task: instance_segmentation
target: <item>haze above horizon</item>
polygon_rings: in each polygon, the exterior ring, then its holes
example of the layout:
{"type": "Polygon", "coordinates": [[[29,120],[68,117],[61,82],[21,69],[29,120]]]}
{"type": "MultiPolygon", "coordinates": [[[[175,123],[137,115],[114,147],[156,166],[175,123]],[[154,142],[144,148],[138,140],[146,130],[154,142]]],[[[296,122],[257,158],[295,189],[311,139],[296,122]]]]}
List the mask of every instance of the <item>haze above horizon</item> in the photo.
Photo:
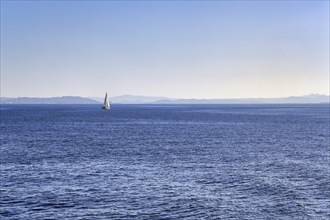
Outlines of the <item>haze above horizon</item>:
{"type": "Polygon", "coordinates": [[[65,96],[102,97],[107,89],[109,96],[128,94],[188,98],[239,98],[299,96],[314,93],[329,94],[329,1],[323,1],[236,1],[232,2],[224,1],[134,1],[1,1],[1,97],[48,97],[65,96]]]}

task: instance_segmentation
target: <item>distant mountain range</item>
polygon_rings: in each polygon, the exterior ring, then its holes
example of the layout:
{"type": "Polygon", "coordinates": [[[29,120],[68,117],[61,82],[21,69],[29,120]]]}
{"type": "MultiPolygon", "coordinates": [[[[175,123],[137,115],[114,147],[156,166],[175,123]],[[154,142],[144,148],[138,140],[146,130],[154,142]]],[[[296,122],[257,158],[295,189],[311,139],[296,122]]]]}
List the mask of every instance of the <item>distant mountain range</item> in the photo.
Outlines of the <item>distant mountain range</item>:
{"type": "Polygon", "coordinates": [[[126,95],[109,98],[111,103],[130,104],[255,104],[288,103],[296,104],[303,103],[330,103],[330,97],[326,95],[311,94],[304,96],[295,96],[279,98],[249,98],[227,99],[172,99],[164,97],[154,97],[142,96],[126,95]]]}
{"type": "MultiPolygon", "coordinates": [[[[292,104],[315,103],[330,103],[330,97],[327,95],[311,94],[304,96],[294,96],[279,98],[258,98],[224,99],[172,99],[164,97],[137,96],[133,95],[126,95],[109,98],[110,102],[116,104],[272,104],[281,104],[288,103],[292,104]]],[[[11,98],[2,97],[0,100],[0,104],[100,104],[103,102],[103,98],[85,98],[77,96],[65,96],[63,97],[41,98],[31,98],[27,97],[11,98]]]]}
{"type": "Polygon", "coordinates": [[[166,97],[157,97],[147,96],[129,95],[121,95],[123,96],[118,96],[110,98],[109,97],[110,102],[115,103],[135,104],[146,103],[156,103],[162,100],[170,101],[173,100],[166,97]]]}
{"type": "Polygon", "coordinates": [[[0,102],[2,104],[99,104],[99,102],[95,100],[87,98],[83,98],[78,96],[65,96],[61,97],[43,98],[18,97],[20,98],[9,98],[1,97],[0,102]]]}

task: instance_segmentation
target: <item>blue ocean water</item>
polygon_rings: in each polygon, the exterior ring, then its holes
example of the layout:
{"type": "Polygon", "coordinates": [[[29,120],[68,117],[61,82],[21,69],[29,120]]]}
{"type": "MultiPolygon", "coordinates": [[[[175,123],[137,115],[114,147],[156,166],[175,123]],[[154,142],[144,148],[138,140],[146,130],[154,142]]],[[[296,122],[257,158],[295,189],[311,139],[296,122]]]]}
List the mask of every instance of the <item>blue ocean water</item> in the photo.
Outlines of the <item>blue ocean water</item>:
{"type": "Polygon", "coordinates": [[[98,105],[1,105],[1,136],[0,161],[1,165],[0,212],[0,219],[330,219],[330,126],[329,105],[113,105],[111,111],[103,111],[98,105]]]}

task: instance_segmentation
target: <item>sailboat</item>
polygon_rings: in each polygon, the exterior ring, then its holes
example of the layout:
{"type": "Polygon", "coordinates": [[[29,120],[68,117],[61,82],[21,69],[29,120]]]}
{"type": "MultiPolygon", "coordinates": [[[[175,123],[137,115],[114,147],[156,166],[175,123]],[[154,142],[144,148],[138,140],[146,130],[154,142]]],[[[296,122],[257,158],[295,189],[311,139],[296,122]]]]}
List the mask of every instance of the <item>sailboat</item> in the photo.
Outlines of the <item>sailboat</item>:
{"type": "Polygon", "coordinates": [[[107,97],[107,93],[106,91],[104,102],[104,106],[103,104],[102,109],[107,110],[111,109],[110,108],[110,105],[107,97]]]}

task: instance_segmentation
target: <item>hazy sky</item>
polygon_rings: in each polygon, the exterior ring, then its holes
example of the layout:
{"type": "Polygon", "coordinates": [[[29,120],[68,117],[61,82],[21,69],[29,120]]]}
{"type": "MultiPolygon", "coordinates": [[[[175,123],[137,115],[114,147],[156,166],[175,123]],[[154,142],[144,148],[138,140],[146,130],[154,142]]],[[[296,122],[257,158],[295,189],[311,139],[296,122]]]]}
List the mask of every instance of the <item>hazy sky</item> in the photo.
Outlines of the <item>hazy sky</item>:
{"type": "Polygon", "coordinates": [[[126,94],[188,98],[276,97],[316,93],[329,94],[329,1],[153,1],[1,1],[1,96],[8,97],[28,96],[35,97],[46,97],[72,95],[91,97],[102,97],[107,90],[110,96],[126,94]]]}

